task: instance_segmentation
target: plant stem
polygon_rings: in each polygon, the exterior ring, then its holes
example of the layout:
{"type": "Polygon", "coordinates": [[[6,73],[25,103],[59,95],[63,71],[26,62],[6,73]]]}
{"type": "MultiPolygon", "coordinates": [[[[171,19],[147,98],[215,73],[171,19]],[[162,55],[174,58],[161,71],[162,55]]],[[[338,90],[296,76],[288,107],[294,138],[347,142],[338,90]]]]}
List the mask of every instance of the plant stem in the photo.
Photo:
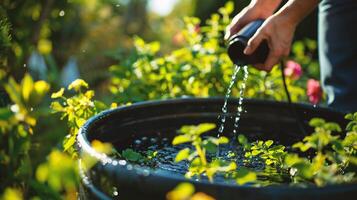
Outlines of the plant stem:
{"type": "Polygon", "coordinates": [[[205,153],[200,146],[201,145],[195,145],[196,150],[201,160],[202,164],[202,165],[206,166],[207,165],[207,161],[206,158],[205,153]]]}

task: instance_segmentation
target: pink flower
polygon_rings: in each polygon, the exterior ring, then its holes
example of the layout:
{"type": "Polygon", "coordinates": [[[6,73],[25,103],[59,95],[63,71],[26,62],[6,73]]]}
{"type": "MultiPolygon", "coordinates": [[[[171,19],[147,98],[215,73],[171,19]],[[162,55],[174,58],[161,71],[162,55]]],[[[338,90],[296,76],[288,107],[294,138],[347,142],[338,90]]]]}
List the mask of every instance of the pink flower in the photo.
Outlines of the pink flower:
{"type": "Polygon", "coordinates": [[[300,78],[302,74],[302,69],[300,64],[292,60],[290,60],[286,62],[286,66],[284,70],[284,72],[285,76],[289,77],[294,80],[296,80],[300,78]]]}
{"type": "Polygon", "coordinates": [[[307,96],[309,97],[309,101],[314,104],[318,104],[322,97],[322,90],[319,81],[318,81],[314,79],[309,79],[307,82],[307,96]]]}

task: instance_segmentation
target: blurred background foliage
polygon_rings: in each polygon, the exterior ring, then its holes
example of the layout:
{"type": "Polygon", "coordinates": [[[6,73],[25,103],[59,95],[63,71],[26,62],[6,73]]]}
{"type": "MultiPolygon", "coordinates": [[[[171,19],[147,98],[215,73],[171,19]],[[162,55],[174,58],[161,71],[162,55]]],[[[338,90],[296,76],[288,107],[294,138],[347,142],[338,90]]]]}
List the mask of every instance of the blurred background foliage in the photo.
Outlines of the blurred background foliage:
{"type": "MultiPolygon", "coordinates": [[[[227,56],[223,36],[225,27],[229,22],[231,17],[247,4],[248,0],[236,1],[234,6],[226,1],[204,0],[25,0],[0,0],[0,176],[0,199],[76,199],[77,172],[74,167],[76,162],[71,158],[73,147],[63,145],[72,145],[79,124],[101,110],[109,108],[112,101],[121,105],[131,102],[189,96],[223,96],[232,74],[233,66],[227,56]],[[74,91],[67,91],[73,104],[63,104],[51,99],[51,92],[61,91],[78,78],[85,80],[94,91],[81,94],[74,91]],[[62,116],[74,116],[68,122],[60,120],[61,116],[53,112],[60,112],[62,116]],[[86,106],[90,114],[83,114],[81,106],[86,106]],[[95,92],[98,98],[103,102],[92,100],[95,92]],[[69,153],[62,153],[64,149],[71,149],[69,153]],[[82,105],[83,101],[89,104],[82,105]]],[[[307,79],[318,79],[319,74],[316,51],[316,13],[300,24],[290,58],[302,68],[303,73],[298,74],[298,78],[293,74],[288,75],[288,83],[294,101],[307,101],[306,90],[307,79]]],[[[246,93],[246,97],[285,100],[279,68],[276,67],[270,74],[249,68],[249,75],[246,93]]],[[[237,85],[231,94],[236,97],[239,93],[237,85]]]]}
{"type": "MultiPolygon", "coordinates": [[[[224,5],[226,1],[182,0],[184,1],[172,0],[163,1],[155,0],[62,0],[58,1],[52,0],[26,1],[20,0],[2,0],[0,4],[0,13],[2,21],[2,35],[8,29],[11,39],[11,47],[7,37],[3,37],[1,53],[5,52],[3,48],[8,47],[6,55],[7,63],[1,65],[7,69],[8,73],[14,75],[17,79],[21,78],[26,71],[33,70],[32,74],[60,86],[61,81],[58,77],[79,75],[93,85],[98,86],[107,80],[110,75],[106,69],[112,64],[127,59],[133,49],[133,36],[137,35],[147,41],[158,41],[161,45],[160,54],[165,54],[180,46],[178,34],[185,25],[183,20],[183,16],[197,16],[203,25],[219,7],[224,5]],[[79,67],[79,72],[71,72],[67,69],[74,65],[79,67]]],[[[300,40],[306,37],[315,39],[316,26],[316,20],[305,20],[300,27],[296,37],[300,40]]],[[[234,13],[239,12],[249,1],[245,0],[236,2],[234,13]]],[[[68,80],[61,80],[68,85],[68,80]]]]}

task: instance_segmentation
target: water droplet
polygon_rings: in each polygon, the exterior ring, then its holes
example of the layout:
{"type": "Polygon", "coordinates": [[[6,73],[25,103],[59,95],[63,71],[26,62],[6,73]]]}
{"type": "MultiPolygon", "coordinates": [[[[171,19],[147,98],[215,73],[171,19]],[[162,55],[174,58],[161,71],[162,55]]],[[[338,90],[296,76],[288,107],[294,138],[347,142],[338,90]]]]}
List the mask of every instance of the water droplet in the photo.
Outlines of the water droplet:
{"type": "Polygon", "coordinates": [[[11,104],[10,110],[14,113],[20,112],[19,111],[19,106],[17,104],[13,104],[12,106],[11,104]]]}
{"type": "Polygon", "coordinates": [[[59,16],[62,17],[65,15],[65,11],[63,10],[62,10],[59,12],[59,16]]]}
{"type": "Polygon", "coordinates": [[[113,189],[113,196],[118,196],[118,189],[115,187],[111,188],[113,189]]]}
{"type": "Polygon", "coordinates": [[[145,176],[149,176],[150,174],[149,170],[145,169],[142,171],[142,175],[145,176]]]}
{"type": "Polygon", "coordinates": [[[150,142],[154,144],[157,143],[157,138],[150,138],[150,142]]]}
{"type": "Polygon", "coordinates": [[[123,166],[127,164],[126,160],[119,160],[119,162],[118,163],[123,166]]]}
{"type": "Polygon", "coordinates": [[[141,140],[136,140],[135,139],[134,144],[138,146],[141,145],[141,140]]]}
{"type": "Polygon", "coordinates": [[[128,166],[127,164],[127,170],[129,170],[129,171],[133,169],[133,166],[129,164],[128,166]]]}

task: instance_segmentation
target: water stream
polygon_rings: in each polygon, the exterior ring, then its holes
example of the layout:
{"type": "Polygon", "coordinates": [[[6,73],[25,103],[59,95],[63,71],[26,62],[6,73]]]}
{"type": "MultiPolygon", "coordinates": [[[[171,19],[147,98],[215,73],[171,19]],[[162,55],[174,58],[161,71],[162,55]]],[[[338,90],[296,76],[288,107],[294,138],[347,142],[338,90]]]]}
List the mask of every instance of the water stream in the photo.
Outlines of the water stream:
{"type": "Polygon", "coordinates": [[[225,99],[224,103],[222,107],[222,114],[217,118],[221,119],[221,122],[219,127],[218,132],[217,138],[221,137],[220,136],[223,132],[228,110],[227,105],[228,107],[228,100],[231,94],[232,89],[234,84],[235,84],[237,77],[238,72],[239,72],[241,67],[237,65],[235,65],[235,68],[229,85],[225,95],[225,99]]]}
{"type": "Polygon", "coordinates": [[[239,99],[237,109],[237,111],[234,124],[233,137],[234,141],[237,137],[237,130],[239,126],[239,122],[240,120],[241,114],[243,111],[243,106],[242,106],[244,98],[244,94],[246,86],[246,82],[248,77],[248,68],[249,67],[245,66],[243,68],[243,81],[240,86],[239,89],[239,99]]]}
{"type": "MultiPolygon", "coordinates": [[[[228,111],[228,99],[230,98],[233,86],[235,83],[237,79],[238,72],[240,71],[241,67],[242,66],[235,65],[235,67],[230,83],[226,92],[225,97],[224,103],[222,107],[222,114],[217,118],[221,119],[220,124],[218,131],[217,137],[218,139],[223,132],[225,127],[225,125],[226,119],[228,111]]],[[[246,86],[246,82],[248,77],[248,67],[244,65],[243,70],[243,80],[239,87],[239,97],[236,116],[234,121],[233,140],[234,141],[236,140],[237,136],[237,130],[239,126],[239,122],[241,117],[241,113],[243,112],[243,106],[242,106],[244,98],[244,94],[246,86]]],[[[217,156],[218,157],[219,155],[219,147],[218,145],[217,156]]]]}

